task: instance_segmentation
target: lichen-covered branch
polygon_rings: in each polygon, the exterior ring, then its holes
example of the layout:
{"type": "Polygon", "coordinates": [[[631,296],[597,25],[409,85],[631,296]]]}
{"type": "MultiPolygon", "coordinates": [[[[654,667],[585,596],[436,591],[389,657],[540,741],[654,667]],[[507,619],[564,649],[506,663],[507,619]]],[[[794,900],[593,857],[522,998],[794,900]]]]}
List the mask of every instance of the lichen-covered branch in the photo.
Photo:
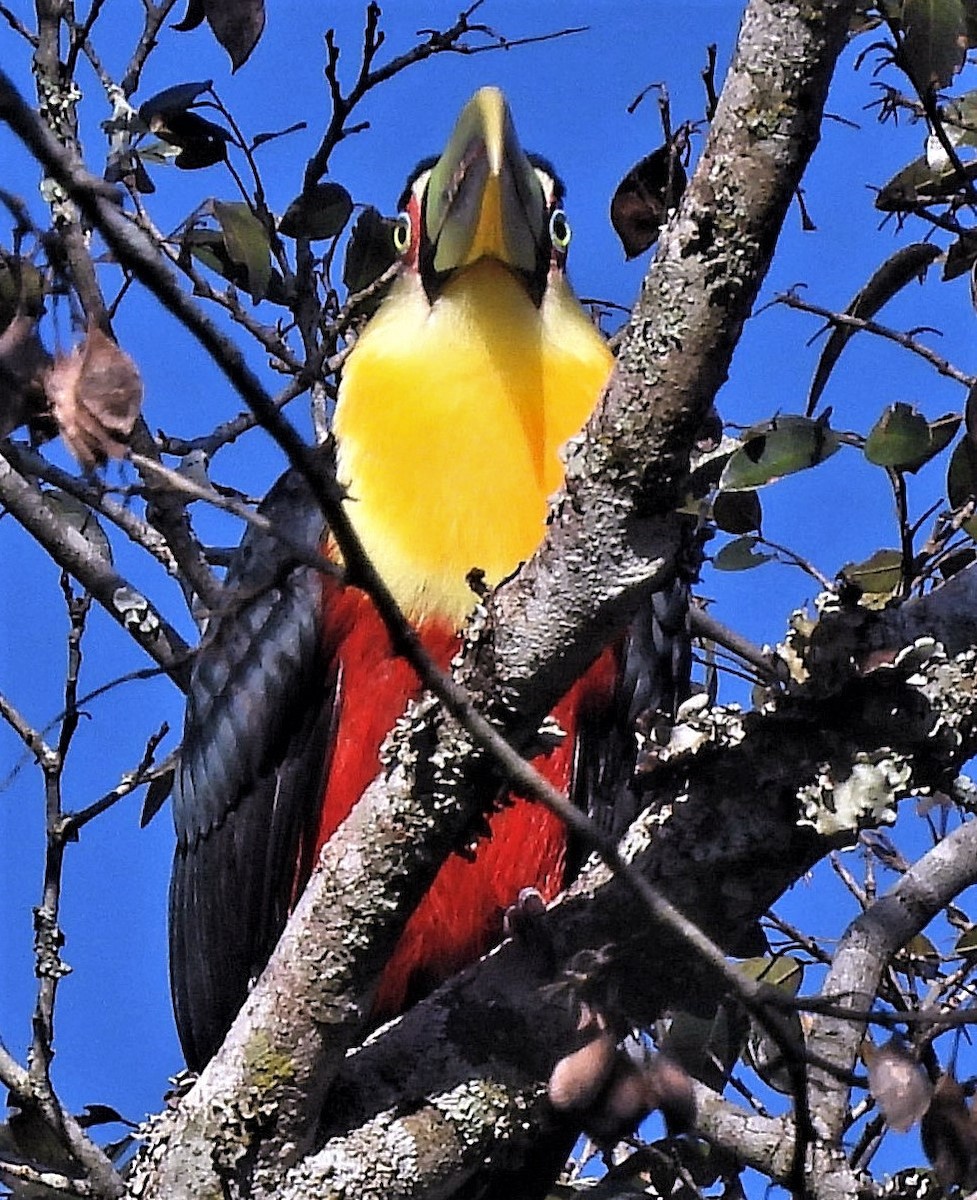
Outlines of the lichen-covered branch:
{"type": "MultiPolygon", "coordinates": [[[[805,5],[750,4],[738,56],[705,155],[677,219],[665,237],[632,325],[615,383],[570,466],[570,478],[546,548],[499,597],[493,666],[532,723],[631,613],[650,585],[667,574],[676,539],[663,516],[675,498],[696,430],[726,372],[733,347],[766,271],[783,216],[817,136],[824,95],[846,31],[851,4],[805,5]]],[[[297,1077],[323,1087],[362,1018],[372,980],[410,907],[403,902],[432,871],[455,836],[466,810],[455,805],[459,760],[438,754],[451,767],[417,789],[391,822],[405,762],[416,758],[421,727],[410,721],[400,745],[409,753],[391,760],[390,777],[357,807],[357,816],[371,832],[368,853],[357,827],[332,840],[281,947],[225,1047],[184,1105],[168,1150],[159,1146],[147,1194],[196,1195],[211,1168],[205,1154],[224,1113],[234,1112],[224,1129],[244,1158],[265,1128],[292,1110],[297,1077]],[[299,964],[288,965],[288,1017],[281,971],[304,938],[316,951],[307,972],[313,990],[297,993],[299,964]],[[262,1018],[277,1015],[283,1032],[294,1014],[297,1022],[269,1058],[262,1018]],[[233,1104],[247,1102],[251,1126],[233,1104]]],[[[817,835],[796,830],[796,802],[786,837],[805,848],[793,862],[808,862],[817,854],[817,835]]],[[[560,915],[582,934],[588,894],[586,884],[560,915]]],[[[761,912],[773,894],[766,885],[734,907],[736,923],[758,902],[761,912]]],[[[726,933],[715,912],[706,921],[726,933]]],[[[538,1089],[538,1074],[525,1084],[538,1089]]]]}
{"type": "Polygon", "coordinates": [[[40,491],[17,472],[0,451],[0,502],[57,562],[85,587],[106,611],[182,689],[186,689],[190,668],[190,648],[180,635],[156,610],[151,601],[115,570],[111,563],[94,542],[59,518],[45,502],[40,491]]]}

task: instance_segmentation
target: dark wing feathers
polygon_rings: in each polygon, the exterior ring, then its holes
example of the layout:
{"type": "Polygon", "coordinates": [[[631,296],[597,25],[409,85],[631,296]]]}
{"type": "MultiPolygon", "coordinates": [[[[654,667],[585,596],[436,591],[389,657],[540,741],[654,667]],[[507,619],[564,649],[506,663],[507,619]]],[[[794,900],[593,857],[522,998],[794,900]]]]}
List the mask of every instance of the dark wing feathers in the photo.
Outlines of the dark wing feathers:
{"type": "MultiPolygon", "coordinates": [[[[691,643],[689,628],[690,581],[684,575],[676,578],[671,586],[653,594],[628,627],[620,649],[618,679],[613,701],[606,709],[590,714],[581,724],[576,747],[571,796],[577,805],[585,809],[604,833],[619,839],[647,801],[636,786],[637,723],[659,714],[666,719],[672,718],[678,705],[690,695],[691,643]]],[[[569,876],[580,866],[581,847],[571,844],[568,860],[569,876]]]]}
{"type": "MultiPolygon", "coordinates": [[[[177,841],[170,897],[171,978],[178,1029],[189,1067],[199,1070],[219,1046],[252,981],[265,965],[286,921],[294,890],[301,842],[315,816],[323,780],[335,694],[328,656],[320,638],[320,577],[312,568],[296,565],[275,535],[250,528],[229,570],[222,609],[211,618],[196,660],[190,685],[179,776],[173,799],[177,841]]],[[[291,471],[276,484],[260,511],[293,540],[312,550],[320,544],[324,522],[302,478],[291,471]]]]}

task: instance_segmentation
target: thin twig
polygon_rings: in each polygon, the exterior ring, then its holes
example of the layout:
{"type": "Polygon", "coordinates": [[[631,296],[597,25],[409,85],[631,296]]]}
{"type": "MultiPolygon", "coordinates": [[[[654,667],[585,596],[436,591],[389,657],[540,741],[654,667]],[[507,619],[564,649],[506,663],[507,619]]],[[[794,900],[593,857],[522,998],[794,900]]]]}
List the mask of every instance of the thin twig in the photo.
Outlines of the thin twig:
{"type": "Polygon", "coordinates": [[[804,300],[794,293],[782,293],[775,297],[773,302],[818,316],[832,325],[864,331],[893,342],[923,358],[941,375],[952,379],[969,389],[977,383],[977,377],[965,373],[924,344],[915,339],[909,334],[894,330],[877,322],[844,313],[839,313],[804,300]]]}

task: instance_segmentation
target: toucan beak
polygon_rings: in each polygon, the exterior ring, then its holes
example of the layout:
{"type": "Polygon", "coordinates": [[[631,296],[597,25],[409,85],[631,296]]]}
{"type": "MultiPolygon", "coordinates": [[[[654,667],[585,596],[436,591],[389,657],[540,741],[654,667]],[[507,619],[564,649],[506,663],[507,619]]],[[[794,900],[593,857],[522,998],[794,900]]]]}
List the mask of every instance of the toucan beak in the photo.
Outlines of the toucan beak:
{"type": "Polygon", "coordinates": [[[480,88],[462,110],[447,147],[432,170],[425,192],[423,219],[434,273],[438,278],[487,257],[498,260],[526,278],[536,277],[546,241],[547,215],[542,187],[533,167],[520,146],[505,97],[496,87],[480,88]]]}

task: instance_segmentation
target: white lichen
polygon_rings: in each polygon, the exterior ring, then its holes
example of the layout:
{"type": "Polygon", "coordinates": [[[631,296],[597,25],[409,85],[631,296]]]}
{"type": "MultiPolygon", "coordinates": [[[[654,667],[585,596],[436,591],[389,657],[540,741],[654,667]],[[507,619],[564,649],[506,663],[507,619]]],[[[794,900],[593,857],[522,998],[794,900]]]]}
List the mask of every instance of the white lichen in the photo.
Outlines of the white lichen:
{"type": "Polygon", "coordinates": [[[870,754],[859,752],[850,766],[847,775],[841,776],[838,767],[828,763],[820,764],[816,780],[798,790],[798,797],[803,809],[801,824],[812,826],[823,836],[832,837],[845,833],[856,834],[860,829],[895,822],[898,801],[911,791],[912,766],[904,756],[885,747],[870,754]]]}

